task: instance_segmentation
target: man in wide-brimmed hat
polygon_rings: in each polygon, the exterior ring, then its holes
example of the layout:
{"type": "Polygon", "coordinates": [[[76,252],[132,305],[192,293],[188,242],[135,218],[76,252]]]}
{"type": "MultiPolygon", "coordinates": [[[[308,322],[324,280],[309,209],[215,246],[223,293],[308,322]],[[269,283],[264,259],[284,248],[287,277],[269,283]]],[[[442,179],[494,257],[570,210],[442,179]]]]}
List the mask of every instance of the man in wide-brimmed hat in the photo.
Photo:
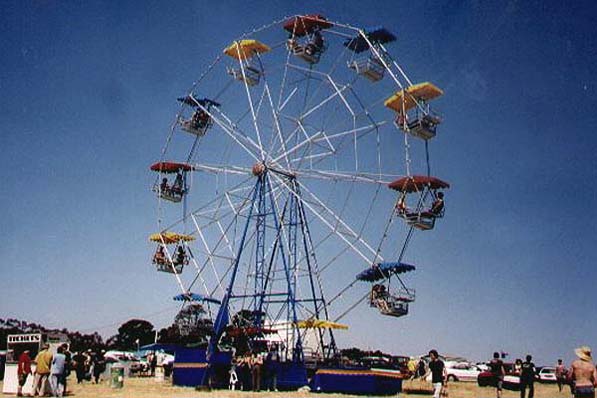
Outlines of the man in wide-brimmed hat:
{"type": "Polygon", "coordinates": [[[591,348],[587,346],[583,346],[574,350],[578,358],[578,359],[572,362],[568,376],[570,382],[574,383],[574,398],[595,398],[595,386],[597,382],[597,371],[595,366],[592,361],[591,348]]]}

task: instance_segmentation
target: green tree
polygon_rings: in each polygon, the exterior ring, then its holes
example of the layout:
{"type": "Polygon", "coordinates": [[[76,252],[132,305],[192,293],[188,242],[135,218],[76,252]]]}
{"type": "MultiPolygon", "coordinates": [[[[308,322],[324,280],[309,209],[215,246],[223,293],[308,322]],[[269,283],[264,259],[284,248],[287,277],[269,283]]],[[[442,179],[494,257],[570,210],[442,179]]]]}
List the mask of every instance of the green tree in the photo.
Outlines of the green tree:
{"type": "Polygon", "coordinates": [[[213,331],[213,322],[209,319],[203,306],[198,303],[193,303],[184,307],[177,315],[172,325],[167,328],[162,329],[159,333],[158,342],[165,343],[187,345],[202,345],[206,344],[209,337],[213,331]]]}
{"type": "Polygon", "coordinates": [[[106,343],[110,349],[133,351],[137,349],[137,339],[138,341],[138,345],[141,346],[152,343],[154,340],[155,332],[154,327],[149,321],[138,319],[131,319],[120,326],[118,330],[118,334],[109,338],[106,343]]]}

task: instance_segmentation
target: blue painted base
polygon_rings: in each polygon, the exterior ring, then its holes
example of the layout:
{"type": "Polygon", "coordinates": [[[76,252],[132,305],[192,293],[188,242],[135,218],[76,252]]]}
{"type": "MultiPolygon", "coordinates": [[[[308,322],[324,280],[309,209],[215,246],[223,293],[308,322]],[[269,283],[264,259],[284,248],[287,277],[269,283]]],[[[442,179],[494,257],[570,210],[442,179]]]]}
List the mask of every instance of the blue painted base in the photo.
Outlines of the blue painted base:
{"type": "Polygon", "coordinates": [[[311,386],[313,392],[354,394],[365,395],[395,395],[402,391],[402,375],[392,372],[364,369],[318,369],[312,379],[311,386]]]}

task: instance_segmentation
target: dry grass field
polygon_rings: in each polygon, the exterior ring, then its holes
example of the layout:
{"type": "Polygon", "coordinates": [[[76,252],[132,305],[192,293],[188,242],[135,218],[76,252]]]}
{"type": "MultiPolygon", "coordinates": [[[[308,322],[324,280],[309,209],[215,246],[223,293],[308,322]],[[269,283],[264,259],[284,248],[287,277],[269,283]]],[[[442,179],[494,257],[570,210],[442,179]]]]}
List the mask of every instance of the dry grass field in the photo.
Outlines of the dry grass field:
{"type": "MultiPolygon", "coordinates": [[[[122,389],[111,389],[107,380],[98,385],[88,383],[77,385],[71,377],[69,381],[69,396],[80,398],[154,398],[158,397],[177,398],[245,398],[255,398],[259,397],[268,398],[298,398],[309,397],[314,398],[318,397],[325,398],[346,398],[350,396],[338,394],[318,394],[295,392],[263,392],[259,393],[219,390],[208,392],[200,392],[192,388],[176,387],[167,382],[159,382],[149,378],[126,378],[122,389]]],[[[453,398],[490,398],[495,397],[495,390],[489,387],[481,388],[474,383],[452,382],[449,386],[449,396],[453,398]]],[[[560,394],[555,384],[535,384],[535,398],[570,398],[569,389],[560,394]]],[[[520,396],[520,392],[510,391],[504,391],[503,398],[516,398],[520,396]]],[[[430,395],[420,395],[401,393],[399,397],[430,397],[430,395]]],[[[2,385],[0,381],[0,390],[2,385]]]]}

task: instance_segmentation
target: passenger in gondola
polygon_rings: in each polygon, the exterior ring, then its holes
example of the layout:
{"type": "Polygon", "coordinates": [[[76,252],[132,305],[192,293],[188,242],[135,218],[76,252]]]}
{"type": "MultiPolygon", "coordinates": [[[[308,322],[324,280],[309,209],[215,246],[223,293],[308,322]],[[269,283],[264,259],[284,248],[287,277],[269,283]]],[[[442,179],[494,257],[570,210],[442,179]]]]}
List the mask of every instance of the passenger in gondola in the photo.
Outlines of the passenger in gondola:
{"type": "Polygon", "coordinates": [[[160,185],[160,191],[163,193],[168,193],[170,189],[168,182],[168,179],[164,177],[160,185]]]}
{"type": "Polygon", "coordinates": [[[207,126],[207,124],[209,120],[209,116],[206,112],[201,109],[197,109],[193,115],[192,120],[192,127],[196,129],[201,129],[207,126]]]}
{"type": "Polygon", "coordinates": [[[324,46],[324,41],[323,37],[319,31],[315,31],[311,40],[306,46],[305,51],[307,54],[312,55],[322,51],[324,46]]]}
{"type": "Polygon", "coordinates": [[[177,249],[175,265],[180,265],[184,264],[186,257],[184,249],[182,245],[179,245],[177,249]]]}
{"type": "Polygon", "coordinates": [[[403,216],[402,215],[406,214],[407,210],[406,201],[406,195],[404,194],[402,194],[398,201],[396,205],[396,209],[399,215],[403,216]]]}
{"type": "Polygon", "coordinates": [[[166,257],[165,255],[163,246],[160,245],[157,250],[154,256],[153,262],[157,264],[164,264],[166,261],[166,257]]]}
{"type": "Polygon", "coordinates": [[[182,195],[183,191],[183,178],[182,173],[178,172],[171,188],[172,193],[179,194],[177,195],[182,195]]]}
{"type": "Polygon", "coordinates": [[[434,202],[433,202],[429,211],[434,215],[437,216],[441,215],[442,212],[444,208],[444,196],[443,192],[438,192],[436,196],[434,197],[436,198],[434,202]]]}
{"type": "Polygon", "coordinates": [[[375,284],[372,289],[372,295],[371,300],[372,304],[378,308],[383,311],[389,311],[389,306],[387,300],[386,301],[388,294],[385,286],[381,284],[375,284]]]}

